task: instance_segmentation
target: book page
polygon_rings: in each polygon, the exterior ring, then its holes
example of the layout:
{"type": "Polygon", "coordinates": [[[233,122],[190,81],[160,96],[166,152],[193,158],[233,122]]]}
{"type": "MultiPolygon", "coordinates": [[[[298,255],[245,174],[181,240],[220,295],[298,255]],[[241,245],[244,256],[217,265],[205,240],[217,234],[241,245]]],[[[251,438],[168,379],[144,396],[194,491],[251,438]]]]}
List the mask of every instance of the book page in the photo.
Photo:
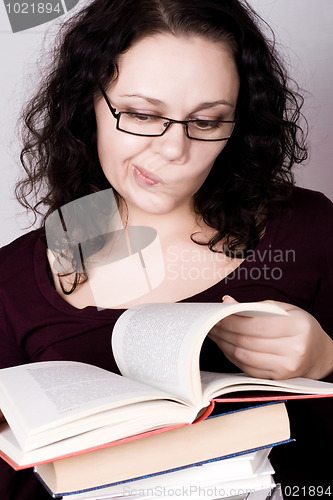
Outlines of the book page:
{"type": "Polygon", "coordinates": [[[35,363],[0,370],[0,399],[2,411],[23,449],[30,449],[33,443],[40,443],[35,435],[43,433],[47,436],[47,430],[75,421],[75,426],[67,426],[67,432],[59,433],[59,440],[74,433],[77,425],[77,434],[91,429],[98,425],[91,416],[101,412],[139,401],[155,399],[169,399],[168,395],[158,390],[94,366],[75,362],[56,361],[35,363]],[[78,426],[78,419],[88,418],[85,425],[82,421],[78,426]]]}
{"type": "Polygon", "coordinates": [[[113,330],[112,347],[117,364],[122,374],[128,377],[162,389],[194,404],[203,406],[209,402],[202,399],[202,391],[199,368],[199,359],[201,347],[204,339],[210,330],[218,321],[231,314],[244,311],[250,315],[257,314],[287,314],[276,305],[264,303],[240,303],[234,304],[212,303],[183,303],[161,304],[155,303],[136,306],[128,310],[120,316],[113,330]]]}
{"type": "MultiPolygon", "coordinates": [[[[304,378],[294,378],[286,380],[276,380],[256,378],[247,375],[243,373],[218,373],[201,371],[201,378],[203,390],[206,397],[217,398],[231,392],[250,391],[274,391],[278,392],[302,394],[326,395],[333,394],[333,384],[326,382],[304,378]]],[[[234,400],[237,401],[237,395],[234,400]]]]}

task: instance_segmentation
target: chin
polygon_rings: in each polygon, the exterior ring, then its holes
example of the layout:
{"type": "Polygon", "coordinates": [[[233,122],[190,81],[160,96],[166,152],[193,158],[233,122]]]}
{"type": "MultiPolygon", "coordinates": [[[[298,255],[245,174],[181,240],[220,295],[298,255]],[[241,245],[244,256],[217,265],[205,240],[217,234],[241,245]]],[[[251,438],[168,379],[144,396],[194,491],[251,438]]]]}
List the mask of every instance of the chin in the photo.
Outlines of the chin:
{"type": "Polygon", "coordinates": [[[160,207],[162,208],[155,207],[151,208],[144,207],[140,208],[140,210],[148,215],[166,215],[172,212],[173,211],[172,208],[160,207]]]}
{"type": "Polygon", "coordinates": [[[134,212],[137,210],[148,215],[166,215],[176,209],[179,206],[173,203],[169,203],[164,198],[164,203],[162,197],[155,204],[153,200],[149,200],[149,196],[150,195],[146,194],[145,199],[139,200],[138,199],[128,202],[129,211],[132,208],[134,212]],[[142,201],[142,203],[139,202],[142,201]]]}

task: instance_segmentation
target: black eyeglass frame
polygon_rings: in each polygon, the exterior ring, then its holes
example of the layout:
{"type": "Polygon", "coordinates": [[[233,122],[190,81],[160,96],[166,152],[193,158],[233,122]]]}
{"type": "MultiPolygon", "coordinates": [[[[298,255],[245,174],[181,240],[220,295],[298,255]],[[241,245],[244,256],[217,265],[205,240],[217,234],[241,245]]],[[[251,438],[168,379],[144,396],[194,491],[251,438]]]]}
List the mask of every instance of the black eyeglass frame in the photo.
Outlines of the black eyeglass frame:
{"type": "MultiPolygon", "coordinates": [[[[177,123],[184,125],[186,135],[189,139],[194,140],[206,142],[211,142],[224,141],[230,139],[235,127],[237,120],[203,120],[206,121],[212,121],[220,123],[233,123],[234,125],[229,136],[225,138],[215,139],[204,139],[192,137],[189,134],[188,127],[188,123],[200,121],[195,119],[191,120],[176,120],[161,116],[157,115],[153,115],[154,117],[159,118],[166,120],[167,124],[163,124],[165,127],[161,134],[141,134],[128,131],[120,128],[119,124],[120,118],[122,114],[129,115],[136,115],[141,113],[126,112],[122,111],[117,113],[115,108],[111,104],[102,86],[99,85],[100,90],[113,116],[117,120],[116,129],[125,133],[132,135],[144,137],[160,137],[164,135],[169,128],[171,124],[177,123]]],[[[146,113],[142,113],[143,115],[146,113]]]]}

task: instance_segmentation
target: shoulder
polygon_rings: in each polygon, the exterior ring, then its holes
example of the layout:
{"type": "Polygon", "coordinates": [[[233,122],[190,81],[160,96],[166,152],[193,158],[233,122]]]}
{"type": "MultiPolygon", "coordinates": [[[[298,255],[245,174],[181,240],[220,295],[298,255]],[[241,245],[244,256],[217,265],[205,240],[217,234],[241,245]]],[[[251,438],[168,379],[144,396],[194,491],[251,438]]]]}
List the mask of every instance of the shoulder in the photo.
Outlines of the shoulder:
{"type": "Polygon", "coordinates": [[[287,207],[279,212],[269,220],[266,233],[267,235],[266,244],[268,244],[273,248],[277,248],[288,249],[297,251],[297,261],[303,265],[310,265],[309,262],[317,268],[326,265],[328,260],[333,262],[333,205],[332,201],[320,192],[302,188],[294,187],[292,194],[287,207]]]}
{"type": "Polygon", "coordinates": [[[275,245],[286,249],[290,249],[295,251],[297,255],[297,262],[300,267],[300,271],[307,274],[316,272],[327,277],[333,274],[333,204],[331,200],[322,193],[303,188],[295,187],[290,201],[289,210],[280,213],[278,217],[272,221],[272,225],[270,233],[275,245]]]}
{"type": "Polygon", "coordinates": [[[41,230],[37,229],[29,232],[19,237],[12,242],[0,248],[0,283],[6,281],[10,278],[17,276],[25,269],[33,267],[33,260],[35,247],[37,242],[40,241],[41,230]]]}
{"type": "Polygon", "coordinates": [[[297,215],[306,214],[318,214],[325,215],[328,210],[328,215],[332,214],[333,209],[333,205],[332,201],[320,192],[298,187],[294,187],[292,197],[291,199],[292,203],[292,209],[293,213],[297,215]]]}
{"type": "Polygon", "coordinates": [[[21,253],[23,249],[26,250],[32,249],[35,245],[37,240],[39,240],[42,233],[42,229],[37,229],[26,233],[4,246],[0,247],[0,251],[1,261],[5,258],[10,258],[10,257],[21,253]]]}
{"type": "Polygon", "coordinates": [[[306,233],[308,237],[315,234],[317,237],[321,234],[326,234],[329,227],[333,228],[333,204],[330,199],[320,192],[298,187],[294,187],[289,206],[287,211],[280,213],[280,222],[284,223],[284,230],[287,231],[291,229],[298,233],[306,233]]]}

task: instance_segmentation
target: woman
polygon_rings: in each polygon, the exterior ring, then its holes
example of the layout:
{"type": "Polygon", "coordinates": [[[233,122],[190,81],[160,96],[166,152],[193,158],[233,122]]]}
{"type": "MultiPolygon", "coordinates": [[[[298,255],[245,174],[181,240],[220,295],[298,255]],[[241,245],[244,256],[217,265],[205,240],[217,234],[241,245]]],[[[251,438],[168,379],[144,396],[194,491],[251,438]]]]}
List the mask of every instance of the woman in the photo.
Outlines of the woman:
{"type": "MultiPolygon", "coordinates": [[[[259,20],[246,3],[235,0],[96,0],[65,26],[51,72],[25,113],[27,131],[21,158],[28,177],[17,186],[17,197],[28,207],[31,192],[38,194],[33,210],[46,206],[45,226],[22,237],[1,250],[1,367],[44,360],[69,359],[83,361],[117,372],[110,346],[110,330],[123,309],[140,302],[209,301],[232,301],[275,300],[290,313],[286,319],[232,317],[213,328],[204,346],[201,362],[205,369],[224,371],[242,370],[251,375],[273,378],[304,377],[332,379],[333,349],[332,285],[332,203],[321,194],[294,188],[290,167],[306,158],[305,142],[298,124],[301,100],[291,89],[273,46],[260,31],[259,20]],[[95,291],[101,283],[95,270],[105,262],[105,255],[119,250],[118,240],[109,239],[110,226],[100,238],[91,237],[85,254],[79,237],[77,246],[64,245],[58,229],[68,230],[63,213],[74,202],[112,188],[121,223],[129,232],[132,227],[148,227],[157,232],[158,242],[151,260],[163,258],[164,276],[144,294],[126,295],[120,304],[115,302],[116,292],[104,310],[100,310],[95,291]]],[[[46,495],[28,471],[17,474],[1,463],[1,498],[38,499],[46,495]]],[[[285,469],[287,450],[276,456],[277,478],[292,486],[308,477],[315,484],[326,476],[317,476],[311,464],[310,477],[302,462],[285,469]]],[[[75,234],[81,234],[102,223],[88,204],[79,218],[74,210],[75,234]]],[[[298,418],[306,404],[302,402],[290,408],[299,442],[287,456],[298,458],[303,452],[303,434],[298,418]]],[[[325,424],[316,401],[307,404],[306,418],[323,429],[325,424]]],[[[122,276],[105,275],[109,289],[117,291],[122,276]]]]}

